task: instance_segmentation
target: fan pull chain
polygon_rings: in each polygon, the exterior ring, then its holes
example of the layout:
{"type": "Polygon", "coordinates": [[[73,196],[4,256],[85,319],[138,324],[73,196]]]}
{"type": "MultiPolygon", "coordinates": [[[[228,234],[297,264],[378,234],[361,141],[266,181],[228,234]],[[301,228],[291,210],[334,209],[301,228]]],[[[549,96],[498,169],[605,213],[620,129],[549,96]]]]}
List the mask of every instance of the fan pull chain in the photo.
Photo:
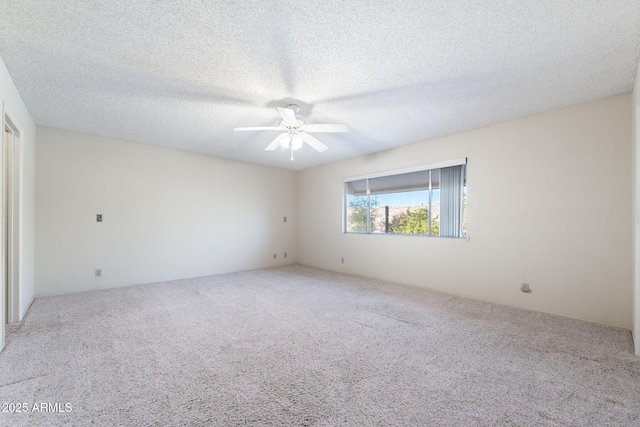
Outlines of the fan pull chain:
{"type": "Polygon", "coordinates": [[[291,156],[290,161],[292,161],[293,163],[294,159],[294,150],[295,149],[291,148],[291,156]]]}

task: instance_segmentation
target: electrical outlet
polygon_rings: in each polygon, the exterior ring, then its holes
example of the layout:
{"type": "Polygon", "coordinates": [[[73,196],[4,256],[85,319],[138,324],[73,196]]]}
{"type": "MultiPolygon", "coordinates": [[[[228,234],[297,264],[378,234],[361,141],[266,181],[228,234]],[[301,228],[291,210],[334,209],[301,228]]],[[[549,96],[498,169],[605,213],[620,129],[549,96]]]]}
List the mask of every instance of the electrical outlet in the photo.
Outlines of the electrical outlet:
{"type": "Polygon", "coordinates": [[[102,277],[102,270],[100,269],[95,269],[95,277],[102,277]]]}
{"type": "Polygon", "coordinates": [[[284,252],[284,258],[287,258],[287,252],[284,252]]]}
{"type": "Polygon", "coordinates": [[[285,222],[286,224],[287,220],[287,217],[285,217],[287,216],[283,217],[283,222],[285,222]]]}
{"type": "Polygon", "coordinates": [[[532,293],[531,289],[530,288],[530,284],[528,283],[524,283],[524,281],[521,285],[521,291],[525,293],[532,293]]]}
{"type": "Polygon", "coordinates": [[[273,255],[273,259],[277,259],[277,255],[275,252],[273,255]]]}

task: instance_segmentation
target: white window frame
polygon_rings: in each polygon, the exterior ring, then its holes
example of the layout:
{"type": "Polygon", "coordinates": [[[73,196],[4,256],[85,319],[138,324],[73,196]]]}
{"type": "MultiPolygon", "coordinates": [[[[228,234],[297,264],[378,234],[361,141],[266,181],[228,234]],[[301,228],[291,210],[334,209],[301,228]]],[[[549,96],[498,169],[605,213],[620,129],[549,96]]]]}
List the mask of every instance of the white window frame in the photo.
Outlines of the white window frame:
{"type": "MultiPolygon", "coordinates": [[[[342,179],[343,186],[342,209],[342,234],[367,234],[386,235],[390,233],[371,233],[370,214],[371,210],[370,203],[370,181],[371,179],[422,171],[429,172],[429,232],[431,229],[431,220],[432,204],[431,171],[433,170],[456,166],[465,166],[463,169],[463,187],[466,180],[466,172],[467,158],[459,158],[455,159],[391,170],[348,177],[342,179]],[[347,214],[348,202],[348,184],[351,182],[365,180],[366,188],[367,205],[366,232],[356,232],[347,230],[348,213],[347,214]]],[[[461,228],[459,236],[450,237],[446,236],[434,236],[430,234],[426,235],[421,234],[415,236],[430,237],[461,238],[466,240],[466,235],[461,228]]],[[[464,207],[462,198],[465,196],[461,195],[459,216],[462,216],[464,207]]],[[[462,228],[462,217],[460,223],[462,228]]]]}

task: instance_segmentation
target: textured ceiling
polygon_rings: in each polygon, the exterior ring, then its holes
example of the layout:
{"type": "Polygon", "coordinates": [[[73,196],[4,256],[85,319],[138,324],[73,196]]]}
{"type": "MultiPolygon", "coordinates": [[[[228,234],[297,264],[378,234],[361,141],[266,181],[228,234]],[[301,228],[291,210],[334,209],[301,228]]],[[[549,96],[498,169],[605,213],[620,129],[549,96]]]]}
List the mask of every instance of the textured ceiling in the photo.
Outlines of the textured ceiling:
{"type": "Polygon", "coordinates": [[[0,0],[0,53],[36,124],[292,169],[305,168],[630,91],[640,57],[640,0],[441,1],[345,0],[264,1],[38,0],[0,0]],[[275,108],[295,101],[301,107],[298,115],[308,123],[347,123],[349,134],[314,134],[330,148],[321,154],[304,145],[292,163],[286,150],[263,151],[278,132],[233,132],[235,126],[276,126],[279,118],[275,108]]]}

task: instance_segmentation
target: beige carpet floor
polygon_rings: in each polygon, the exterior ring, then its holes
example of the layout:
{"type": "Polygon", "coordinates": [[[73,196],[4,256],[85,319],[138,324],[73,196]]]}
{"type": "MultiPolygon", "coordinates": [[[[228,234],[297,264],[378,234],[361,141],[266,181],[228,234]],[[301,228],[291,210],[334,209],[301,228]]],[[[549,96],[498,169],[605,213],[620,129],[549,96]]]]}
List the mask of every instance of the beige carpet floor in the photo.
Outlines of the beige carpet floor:
{"type": "Polygon", "coordinates": [[[202,426],[640,426],[640,359],[633,356],[630,331],[301,266],[276,268],[35,299],[24,321],[11,326],[6,348],[0,355],[0,403],[26,403],[27,412],[0,412],[0,426],[202,426]]]}

